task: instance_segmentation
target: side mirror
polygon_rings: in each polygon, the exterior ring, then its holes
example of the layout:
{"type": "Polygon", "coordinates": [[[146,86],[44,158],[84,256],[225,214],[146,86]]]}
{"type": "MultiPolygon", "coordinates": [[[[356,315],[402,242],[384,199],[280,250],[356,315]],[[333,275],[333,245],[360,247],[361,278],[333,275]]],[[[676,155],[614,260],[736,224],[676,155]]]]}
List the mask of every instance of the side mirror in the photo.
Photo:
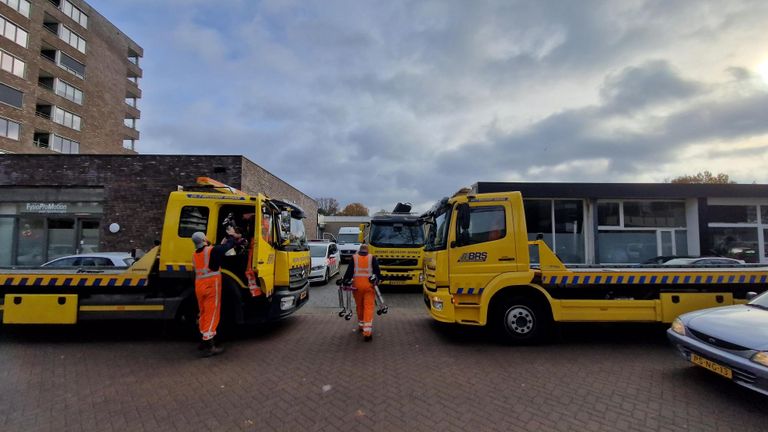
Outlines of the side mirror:
{"type": "Polygon", "coordinates": [[[746,299],[747,301],[751,301],[753,299],[757,296],[757,293],[755,292],[751,292],[751,291],[746,293],[746,299]]]}

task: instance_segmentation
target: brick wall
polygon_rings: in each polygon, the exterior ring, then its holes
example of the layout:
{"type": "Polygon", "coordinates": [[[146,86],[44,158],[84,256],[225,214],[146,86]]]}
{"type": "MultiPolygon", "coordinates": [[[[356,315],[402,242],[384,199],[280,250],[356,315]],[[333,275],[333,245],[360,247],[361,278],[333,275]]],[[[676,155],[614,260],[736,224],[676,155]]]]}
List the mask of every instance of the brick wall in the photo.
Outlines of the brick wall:
{"type": "Polygon", "coordinates": [[[0,187],[19,186],[70,187],[103,187],[105,192],[104,212],[101,221],[101,250],[128,250],[135,247],[146,249],[152,246],[154,240],[160,240],[167,195],[179,185],[194,185],[198,176],[206,176],[249,192],[261,192],[274,197],[294,201],[302,207],[308,215],[305,225],[310,237],[315,235],[317,207],[312,199],[242,156],[170,156],[136,155],[0,155],[0,187]],[[121,226],[120,232],[113,234],[106,229],[114,221],[121,226]]]}

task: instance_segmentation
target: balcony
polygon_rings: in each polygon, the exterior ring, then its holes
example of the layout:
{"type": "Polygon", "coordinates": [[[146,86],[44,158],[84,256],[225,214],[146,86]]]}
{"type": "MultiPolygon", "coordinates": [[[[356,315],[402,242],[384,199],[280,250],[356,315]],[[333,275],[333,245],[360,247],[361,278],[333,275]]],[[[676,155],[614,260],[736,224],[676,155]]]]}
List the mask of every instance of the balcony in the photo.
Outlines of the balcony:
{"type": "Polygon", "coordinates": [[[36,104],[35,115],[48,120],[52,120],[52,115],[53,105],[49,104],[36,104]]]}

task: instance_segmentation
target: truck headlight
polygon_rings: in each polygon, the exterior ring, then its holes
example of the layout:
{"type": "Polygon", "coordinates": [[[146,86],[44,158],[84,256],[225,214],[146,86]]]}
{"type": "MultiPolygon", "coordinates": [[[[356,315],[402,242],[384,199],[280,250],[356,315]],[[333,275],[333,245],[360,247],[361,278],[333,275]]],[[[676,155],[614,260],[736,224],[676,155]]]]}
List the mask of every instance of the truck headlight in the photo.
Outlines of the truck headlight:
{"type": "Polygon", "coordinates": [[[677,318],[672,322],[671,327],[672,331],[680,335],[681,335],[685,336],[686,334],[685,327],[681,320],[677,318]]]}
{"type": "Polygon", "coordinates": [[[295,299],[294,296],[289,296],[281,299],[280,304],[281,311],[282,310],[287,310],[292,308],[294,304],[295,299]]]}
{"type": "Polygon", "coordinates": [[[436,296],[431,299],[432,301],[432,307],[437,311],[442,311],[443,309],[443,301],[439,298],[436,296]]]}
{"type": "Polygon", "coordinates": [[[764,351],[760,351],[762,352],[758,352],[752,356],[751,360],[764,366],[768,367],[768,352],[764,351]]]}

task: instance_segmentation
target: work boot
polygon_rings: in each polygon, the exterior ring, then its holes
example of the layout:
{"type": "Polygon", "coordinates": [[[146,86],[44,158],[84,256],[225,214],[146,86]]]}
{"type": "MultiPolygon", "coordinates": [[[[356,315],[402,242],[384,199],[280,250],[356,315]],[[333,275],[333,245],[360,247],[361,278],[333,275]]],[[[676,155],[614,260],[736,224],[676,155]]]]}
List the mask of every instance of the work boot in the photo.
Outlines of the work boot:
{"type": "Polygon", "coordinates": [[[213,339],[209,339],[211,340],[203,341],[207,344],[203,351],[202,357],[209,357],[214,356],[220,354],[224,352],[223,348],[216,345],[213,339]]]}

